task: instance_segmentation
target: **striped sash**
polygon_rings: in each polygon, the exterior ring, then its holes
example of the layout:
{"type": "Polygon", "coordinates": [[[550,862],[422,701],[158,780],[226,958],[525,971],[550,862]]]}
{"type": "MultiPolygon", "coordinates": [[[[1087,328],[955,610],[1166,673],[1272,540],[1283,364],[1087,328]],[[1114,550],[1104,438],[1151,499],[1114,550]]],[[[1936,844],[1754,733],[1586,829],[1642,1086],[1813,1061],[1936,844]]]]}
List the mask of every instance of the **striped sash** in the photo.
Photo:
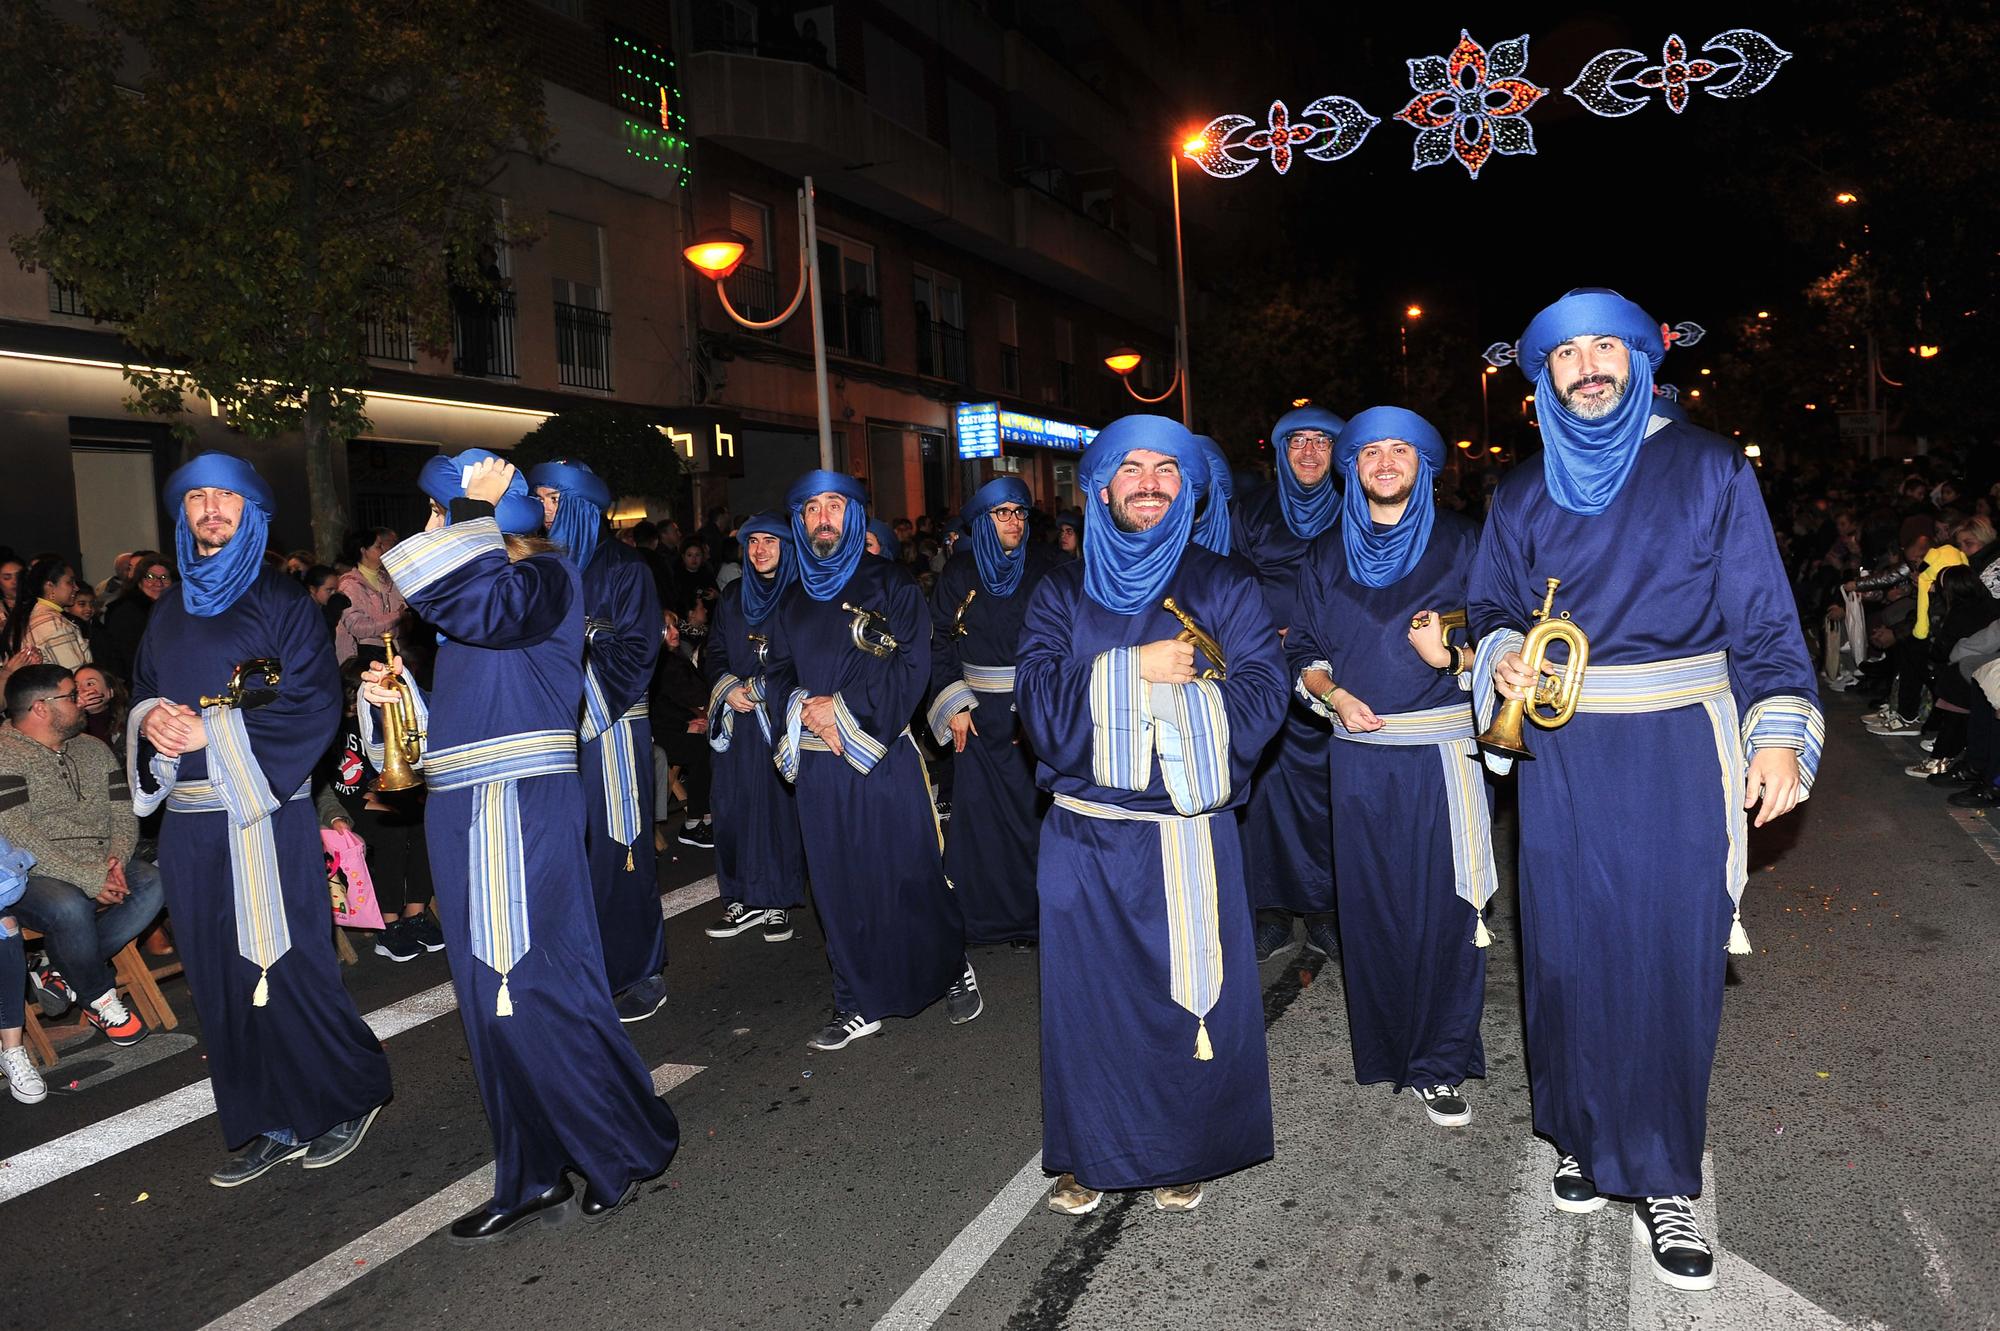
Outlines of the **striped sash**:
{"type": "Polygon", "coordinates": [[[649,717],[648,701],[643,697],[617,718],[611,718],[608,704],[594,670],[585,667],[585,719],[579,735],[585,743],[597,738],[604,793],[606,825],[610,839],[627,848],[626,872],[636,868],[631,847],[642,829],[637,753],[630,722],[649,717]]]}
{"type": "MultiPolygon", "coordinates": [[[[1591,665],[1587,667],[1577,711],[1601,714],[1636,714],[1670,710],[1709,701],[1731,693],[1726,651],[1632,665],[1591,665]]],[[[1560,667],[1548,673],[1562,674],[1560,667]]]]}
{"type": "Polygon", "coordinates": [[[1015,690],[1016,666],[989,666],[962,664],[962,676],[965,683],[973,692],[992,693],[1009,693],[1015,690]]]}
{"type": "Polygon", "coordinates": [[[751,700],[758,704],[750,714],[754,716],[768,748],[773,740],[770,723],[763,709],[762,676],[747,680],[726,672],[712,685],[708,709],[708,741],[712,750],[719,753],[727,752],[733,742],[737,713],[726,702],[727,695],[740,685],[748,687],[751,700]]]}
{"type": "Polygon", "coordinates": [[[1380,730],[1368,732],[1349,732],[1341,724],[1336,714],[1333,719],[1333,733],[1338,738],[1353,743],[1399,746],[1412,746],[1470,740],[1475,733],[1470,702],[1460,701],[1425,710],[1379,715],[1384,724],[1380,730]]]}

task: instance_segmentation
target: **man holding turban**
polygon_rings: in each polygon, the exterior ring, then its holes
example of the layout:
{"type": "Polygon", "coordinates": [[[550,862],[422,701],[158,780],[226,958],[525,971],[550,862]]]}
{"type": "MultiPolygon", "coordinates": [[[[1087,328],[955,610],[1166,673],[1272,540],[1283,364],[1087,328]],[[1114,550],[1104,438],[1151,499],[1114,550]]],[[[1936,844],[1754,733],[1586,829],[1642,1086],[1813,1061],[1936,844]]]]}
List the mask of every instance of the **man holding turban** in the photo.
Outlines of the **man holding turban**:
{"type": "Polygon", "coordinates": [[[1727,952],[1749,953],[1737,908],[1746,880],[1746,808],[1761,827],[1807,796],[1824,735],[1812,668],[1754,470],[1731,442],[1657,413],[1651,377],[1664,352],[1660,323],[1612,291],[1582,288],[1540,312],[1520,339],[1519,362],[1534,384],[1544,451],[1504,477],[1496,491],[1469,582],[1470,624],[1480,637],[1473,694],[1485,721],[1494,697],[1524,698],[1537,681],[1518,649],[1554,578],[1554,607],[1591,641],[1576,717],[1560,729],[1528,731],[1535,758],[1520,768],[1520,886],[1527,1043],[1536,1130],[1557,1148],[1553,1201],[1564,1211],[1596,1210],[1606,1194],[1634,1200],[1634,1230],[1648,1243],[1656,1276],[1676,1289],[1712,1288],[1715,1262],[1687,1200],[1700,1191],[1708,1084],[1719,1031],[1727,952]]]}
{"type": "Polygon", "coordinates": [[[1016,646],[1029,598],[1053,562],[1026,540],[1032,497],[1023,481],[1000,475],[981,487],[967,502],[962,517],[971,528],[970,549],[950,558],[931,593],[932,665],[927,719],[937,743],[954,747],[953,816],[947,832],[945,868],[963,909],[967,943],[1033,942],[1039,931],[1039,910],[1034,888],[1040,810],[1031,749],[1021,741],[1014,695],[1016,646]]]}
{"type": "Polygon", "coordinates": [[[1032,598],[1020,637],[1016,683],[1023,728],[1035,748],[1038,781],[1055,799],[1042,825],[1037,884],[1041,906],[1044,1165],[1058,1176],[1048,1205],[1068,1215],[1092,1211],[1106,1190],[1150,1189],[1162,1210],[1188,1211],[1200,1203],[1205,1182],[1270,1157],[1274,1135],[1261,1000],[1234,813],[1254,764],[1280,722],[1289,688],[1280,647],[1252,571],[1193,542],[1195,495],[1209,483],[1203,447],[1179,422],[1137,414],[1111,423],[1083,454],[1079,479],[1087,503],[1083,559],[1050,571],[1032,598]]]}
{"type": "MultiPolygon", "coordinates": [[[[1293,916],[1304,916],[1308,940],[1329,957],[1337,953],[1332,833],[1326,803],[1326,772],[1332,748],[1327,722],[1296,703],[1288,708],[1276,740],[1266,750],[1253,777],[1243,821],[1245,873],[1250,906],[1257,915],[1256,946],[1260,961],[1291,939],[1293,916]]],[[[1255,567],[1271,618],[1288,637],[1306,555],[1313,542],[1340,521],[1342,493],[1331,466],[1333,448],[1345,422],[1333,412],[1311,405],[1287,412],[1271,430],[1270,440],[1278,456],[1276,480],[1244,495],[1233,508],[1233,548],[1255,567]]]]}
{"type": "Polygon", "coordinates": [[[586,463],[559,460],[536,465],[527,478],[542,508],[549,537],[581,573],[585,639],[584,690],[579,763],[587,809],[586,841],[607,979],[621,1022],[635,1022],[652,1016],[666,1000],[666,946],[651,828],[654,794],[652,734],[646,699],[661,646],[661,608],[650,566],[635,549],[602,537],[612,496],[606,484],[586,463]]]}
{"type": "MultiPolygon", "coordinates": [[[[239,1187],[284,1161],[303,1156],[306,1169],[332,1166],[356,1148],[391,1090],[387,1058],[346,992],[332,948],[325,869],[310,793],[310,775],[340,726],[342,692],[325,619],[299,583],[263,562],[273,493],[247,461],[207,452],[170,475],[164,501],[174,513],[181,584],[160,597],[140,643],[133,680],[128,773],[135,811],[142,816],[165,804],[158,861],[179,949],[208,1046],[208,1066],[225,1143],[244,1149],[210,1177],[218,1187],[239,1187]],[[241,707],[221,700],[239,664],[268,663],[273,696],[259,705],[247,690],[241,707]]],[[[251,675],[242,682],[257,691],[267,681],[251,675]]]]}
{"type": "Polygon", "coordinates": [[[1333,754],[1320,788],[1330,789],[1343,967],[1356,1080],[1410,1089],[1438,1126],[1463,1126],[1471,1117],[1460,1083],[1485,1074],[1480,1028],[1488,936],[1479,915],[1496,885],[1490,828],[1490,798],[1472,740],[1475,730],[1464,677],[1473,656],[1462,643],[1444,643],[1439,612],[1462,607],[1478,532],[1469,519],[1434,506],[1433,484],[1446,459],[1443,439],[1425,419],[1399,407],[1375,407],[1355,415],[1338,436],[1334,460],[1345,482],[1339,532],[1314,541],[1297,580],[1286,644],[1301,696],[1333,724],[1333,754]]]}
{"type": "Polygon", "coordinates": [[[780,771],[796,785],[800,827],[834,980],[835,1016],[809,1043],[830,1052],[878,1031],[885,1016],[912,1016],[943,997],[951,1023],[971,1022],[984,1008],[974,972],[965,955],[962,911],[944,873],[940,832],[920,753],[907,725],[920,706],[930,680],[930,618],[921,590],[906,569],[865,551],[866,517],[860,482],[839,472],[812,471],[793,484],[787,498],[799,568],[799,587],[775,616],[765,696],[780,771]]]}

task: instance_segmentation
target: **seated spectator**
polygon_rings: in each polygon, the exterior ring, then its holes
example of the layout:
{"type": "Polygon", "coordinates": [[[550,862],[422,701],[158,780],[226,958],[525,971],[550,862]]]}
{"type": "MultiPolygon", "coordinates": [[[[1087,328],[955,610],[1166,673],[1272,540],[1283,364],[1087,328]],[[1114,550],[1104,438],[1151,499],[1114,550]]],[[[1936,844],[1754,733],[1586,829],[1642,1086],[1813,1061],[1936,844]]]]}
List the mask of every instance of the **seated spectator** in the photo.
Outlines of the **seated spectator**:
{"type": "Polygon", "coordinates": [[[37,558],[20,577],[4,634],[6,655],[11,655],[26,647],[35,649],[41,662],[73,669],[92,660],[91,650],[82,630],[66,614],[79,586],[71,565],[60,556],[46,555],[37,558]]]}
{"type": "Polygon", "coordinates": [[[95,586],[100,600],[106,602],[129,585],[133,576],[132,567],[133,559],[143,552],[127,551],[115,556],[112,574],[95,586]]]}
{"type": "Polygon", "coordinates": [[[154,604],[173,587],[175,580],[173,566],[158,551],[140,551],[131,560],[132,579],[123,589],[105,599],[98,633],[92,643],[92,659],[121,679],[131,679],[138,647],[154,604]]]}
{"type": "Polygon", "coordinates": [[[340,615],[334,630],[335,659],[343,662],[356,654],[358,642],[379,642],[383,634],[394,630],[406,606],[381,563],[381,555],[393,547],[398,540],[396,532],[381,527],[361,529],[347,534],[341,557],[352,565],[352,571],[340,576],[337,588],[350,604],[340,615]]]}
{"type": "Polygon", "coordinates": [[[95,625],[97,605],[97,591],[87,583],[79,583],[71,601],[65,612],[80,633],[84,634],[87,640],[95,625]]]}
{"type": "Polygon", "coordinates": [[[74,672],[78,688],[78,703],[85,713],[85,733],[107,745],[121,764],[124,760],[126,719],[129,711],[129,695],[124,684],[99,665],[82,666],[74,672]]]}
{"type": "Polygon", "coordinates": [[[160,914],[165,896],[157,868],[133,856],[139,832],[124,771],[105,744],[84,734],[84,716],[74,673],[58,665],[36,665],[17,671],[7,684],[5,697],[12,728],[0,732],[0,836],[34,856],[37,863],[14,914],[45,935],[52,961],[72,991],[85,997],[85,1017],[116,1044],[135,1044],[147,1034],[144,1023],[123,1005],[107,962],[160,914]]]}
{"type": "Polygon", "coordinates": [[[4,1075],[13,1098],[23,1104],[37,1104],[46,1097],[47,1087],[23,1042],[25,1018],[26,965],[24,948],[18,920],[7,912],[23,892],[34,858],[0,840],[0,1075],[4,1075]]]}
{"type": "Polygon", "coordinates": [[[648,697],[655,741],[670,765],[677,769],[687,796],[682,825],[677,834],[680,843],[711,849],[714,844],[710,806],[711,756],[707,740],[708,684],[691,660],[681,652],[680,617],[672,608],[663,610],[663,644],[648,697]]]}

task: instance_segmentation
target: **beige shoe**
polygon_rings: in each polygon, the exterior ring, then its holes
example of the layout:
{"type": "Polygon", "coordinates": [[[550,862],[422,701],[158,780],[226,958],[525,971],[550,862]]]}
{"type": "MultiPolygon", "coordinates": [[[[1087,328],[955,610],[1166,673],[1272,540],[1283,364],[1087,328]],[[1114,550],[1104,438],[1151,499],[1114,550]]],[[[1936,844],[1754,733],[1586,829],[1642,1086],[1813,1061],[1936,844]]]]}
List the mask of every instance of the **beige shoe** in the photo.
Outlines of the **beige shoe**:
{"type": "Polygon", "coordinates": [[[1065,1173],[1058,1178],[1047,1199],[1049,1209],[1062,1214],[1077,1216],[1088,1214],[1095,1210],[1102,1201],[1104,1194],[1081,1185],[1073,1174],[1065,1173]]]}
{"type": "Polygon", "coordinates": [[[1175,1187],[1159,1187],[1152,1190],[1157,1210],[1173,1212],[1184,1212],[1191,1211],[1200,1205],[1204,1194],[1204,1185],[1199,1183],[1175,1187]]]}

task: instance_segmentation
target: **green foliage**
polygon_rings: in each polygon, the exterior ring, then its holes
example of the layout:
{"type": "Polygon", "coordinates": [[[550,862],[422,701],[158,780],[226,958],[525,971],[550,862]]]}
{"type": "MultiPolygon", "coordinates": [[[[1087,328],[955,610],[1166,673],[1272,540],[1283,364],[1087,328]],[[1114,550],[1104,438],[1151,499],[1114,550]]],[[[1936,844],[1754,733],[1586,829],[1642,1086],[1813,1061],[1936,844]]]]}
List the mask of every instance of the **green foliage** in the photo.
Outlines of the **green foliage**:
{"type": "Polygon", "coordinates": [[[677,493],[677,483],[684,470],[680,455],[651,423],[631,411],[595,405],[580,405],[553,416],[525,435],[508,457],[523,472],[541,462],[563,459],[585,462],[604,479],[614,495],[671,500],[677,493]]]}
{"type": "Polygon", "coordinates": [[[116,322],[142,364],[126,368],[135,410],[177,414],[192,391],[223,401],[234,423],[258,437],[305,430],[317,542],[326,554],[346,523],[330,462],[334,444],[366,428],[359,389],[367,374],[363,337],[372,316],[409,317],[420,342],[436,347],[449,341],[449,282],[477,285],[480,247],[507,241],[486,187],[509,149],[539,152],[547,140],[539,81],[496,27],[497,8],[481,0],[202,0],[94,0],[89,23],[64,22],[40,0],[10,0],[0,18],[0,157],[12,163],[44,214],[42,227],[11,242],[18,258],[76,286],[93,313],[116,322]]]}

